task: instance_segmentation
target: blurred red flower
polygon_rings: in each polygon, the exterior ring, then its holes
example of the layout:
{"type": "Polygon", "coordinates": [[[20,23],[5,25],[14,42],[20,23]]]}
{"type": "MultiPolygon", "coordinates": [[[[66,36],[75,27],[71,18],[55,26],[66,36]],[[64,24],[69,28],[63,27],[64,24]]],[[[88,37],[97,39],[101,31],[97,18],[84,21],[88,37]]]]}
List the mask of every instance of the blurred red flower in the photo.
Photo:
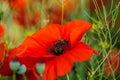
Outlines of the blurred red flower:
{"type": "Polygon", "coordinates": [[[14,11],[19,12],[24,11],[25,10],[28,3],[28,0],[8,0],[10,6],[14,11]]]}
{"type": "Polygon", "coordinates": [[[109,56],[108,57],[108,58],[105,63],[104,68],[104,73],[108,75],[112,75],[112,73],[118,74],[119,72],[120,74],[120,54],[118,49],[113,49],[109,56]]]}
{"type": "MultiPolygon", "coordinates": [[[[0,66],[1,64],[2,66],[2,62],[4,58],[5,54],[5,47],[4,43],[0,43],[0,66]]],[[[0,67],[1,69],[1,66],[0,67]]]]}
{"type": "MultiPolygon", "coordinates": [[[[34,26],[39,22],[41,18],[40,19],[41,15],[39,12],[35,12],[30,15],[26,12],[20,12],[16,15],[13,15],[13,19],[24,28],[27,28],[29,24],[29,27],[34,25],[34,26]]],[[[13,12],[13,14],[14,14],[14,13],[13,12]]]]}
{"type": "Polygon", "coordinates": [[[5,27],[3,23],[1,22],[0,21],[0,72],[1,74],[1,69],[4,61],[5,55],[5,44],[2,42],[1,41],[2,40],[5,33],[5,27]]]}
{"type": "Polygon", "coordinates": [[[36,11],[31,12],[33,13],[28,12],[27,8],[30,8],[32,6],[32,2],[36,2],[32,0],[9,0],[9,4],[12,10],[12,15],[14,20],[24,28],[27,28],[29,26],[27,25],[32,25],[32,26],[37,24],[38,22],[39,20],[40,22],[40,15],[41,17],[40,12],[36,11]]]}
{"type": "Polygon", "coordinates": [[[6,48],[4,43],[1,43],[0,46],[0,65],[1,63],[0,68],[0,74],[4,75],[8,75],[12,74],[12,72],[9,67],[9,62],[13,59],[15,55],[13,54],[6,54],[6,48]]]}
{"type": "MultiPolygon", "coordinates": [[[[4,75],[5,76],[11,76],[13,74],[13,73],[9,66],[11,60],[16,59],[17,59],[16,56],[16,54],[12,53],[13,49],[7,51],[5,47],[5,45],[6,44],[2,43],[0,45],[0,74],[4,75]]],[[[36,80],[38,79],[34,76],[33,71],[29,70],[27,70],[25,74],[25,75],[27,79],[28,80],[36,80]],[[32,75],[32,76],[31,77],[31,75],[32,75]]],[[[17,75],[17,80],[24,80],[23,75],[17,75]]],[[[11,78],[12,78],[13,77],[11,77],[11,78]]]]}
{"type": "Polygon", "coordinates": [[[5,33],[5,27],[3,23],[1,21],[0,24],[0,41],[2,39],[5,33]]]}
{"type": "Polygon", "coordinates": [[[106,7],[110,7],[111,1],[112,0],[90,0],[90,6],[87,7],[90,7],[90,12],[94,15],[95,14],[96,6],[94,5],[97,5],[97,9],[99,6],[99,9],[102,13],[103,5],[106,7]],[[109,5],[108,3],[109,1],[109,5]],[[103,4],[102,5],[102,3],[103,3],[103,4]]]}
{"type": "MultiPolygon", "coordinates": [[[[13,18],[14,20],[25,28],[29,25],[33,25],[36,26],[39,21],[40,23],[41,17],[41,12],[37,11],[36,11],[32,8],[33,4],[32,6],[33,2],[35,4],[39,2],[41,5],[43,0],[38,1],[38,2],[34,0],[9,0],[9,4],[11,8],[14,11],[12,12],[13,18]],[[28,11],[29,9],[29,13],[28,11]]],[[[47,18],[45,19],[49,20],[50,25],[51,24],[56,23],[60,24],[61,23],[62,13],[62,0],[54,1],[49,0],[45,0],[45,6],[46,4],[50,4],[51,1],[52,3],[52,5],[48,7],[47,5],[45,11],[47,12],[46,15],[47,18]]],[[[63,0],[64,2],[64,20],[67,20],[65,21],[69,20],[69,18],[74,12],[75,14],[75,12],[77,8],[77,3],[78,5],[80,1],[78,0],[63,0]]]]}
{"type": "MultiPolygon", "coordinates": [[[[63,4],[62,4],[62,0],[57,0],[59,1],[54,1],[53,5],[49,8],[48,8],[47,12],[48,11],[49,16],[49,20],[50,22],[48,23],[56,23],[60,24],[61,23],[62,13],[62,5],[65,7],[63,7],[64,9],[64,15],[63,13],[64,17],[64,20],[69,20],[69,18],[74,12],[75,14],[75,12],[77,8],[77,3],[78,5],[80,1],[78,0],[63,0],[63,4]]],[[[49,3],[49,0],[48,1],[49,3]]],[[[50,0],[50,1],[51,1],[52,0],[50,0]]]]}
{"type": "MultiPolygon", "coordinates": [[[[66,74],[71,70],[73,66],[76,61],[82,62],[87,60],[90,59],[93,53],[97,53],[96,51],[91,48],[87,45],[82,42],[79,41],[82,37],[84,33],[90,29],[92,25],[89,23],[85,21],[80,20],[76,20],[74,21],[66,23],[68,24],[61,25],[57,24],[49,25],[42,29],[37,32],[31,36],[26,39],[20,46],[13,51],[14,53],[18,53],[18,60],[19,58],[21,59],[20,62],[24,64],[30,69],[34,68],[35,64],[40,62],[45,63],[45,70],[43,74],[43,80],[47,80],[47,79],[51,80],[55,80],[58,76],[62,76],[66,74]]],[[[36,71],[36,73],[35,76],[37,73],[36,71]]]]}
{"type": "Polygon", "coordinates": [[[24,25],[25,27],[26,21],[27,17],[26,19],[27,14],[26,16],[26,10],[28,3],[28,1],[26,0],[7,0],[9,1],[9,5],[12,10],[12,15],[14,20],[18,22],[19,24],[23,26],[24,25]]]}

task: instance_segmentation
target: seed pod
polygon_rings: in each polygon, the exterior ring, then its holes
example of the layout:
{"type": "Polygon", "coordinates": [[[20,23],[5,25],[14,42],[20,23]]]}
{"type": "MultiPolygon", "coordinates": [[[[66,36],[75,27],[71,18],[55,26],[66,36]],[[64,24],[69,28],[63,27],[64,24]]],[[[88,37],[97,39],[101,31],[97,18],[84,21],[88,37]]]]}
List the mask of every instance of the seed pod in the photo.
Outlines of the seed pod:
{"type": "Polygon", "coordinates": [[[45,69],[45,64],[43,63],[37,63],[36,66],[36,71],[41,75],[42,75],[45,69]]]}
{"type": "Polygon", "coordinates": [[[16,73],[23,75],[24,75],[26,71],[26,67],[23,63],[19,68],[17,72],[16,73]]]}
{"type": "Polygon", "coordinates": [[[16,72],[20,67],[20,62],[17,61],[17,60],[13,60],[9,62],[11,63],[9,65],[11,70],[16,72]]]}

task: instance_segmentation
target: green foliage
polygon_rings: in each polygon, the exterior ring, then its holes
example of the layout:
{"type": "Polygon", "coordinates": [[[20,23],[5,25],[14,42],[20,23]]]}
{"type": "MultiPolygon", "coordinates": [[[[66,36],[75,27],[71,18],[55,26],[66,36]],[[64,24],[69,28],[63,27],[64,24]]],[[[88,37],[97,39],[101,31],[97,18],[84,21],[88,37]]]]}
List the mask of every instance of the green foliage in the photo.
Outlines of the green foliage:
{"type": "Polygon", "coordinates": [[[0,20],[2,20],[3,14],[3,12],[0,12],[0,20]]]}

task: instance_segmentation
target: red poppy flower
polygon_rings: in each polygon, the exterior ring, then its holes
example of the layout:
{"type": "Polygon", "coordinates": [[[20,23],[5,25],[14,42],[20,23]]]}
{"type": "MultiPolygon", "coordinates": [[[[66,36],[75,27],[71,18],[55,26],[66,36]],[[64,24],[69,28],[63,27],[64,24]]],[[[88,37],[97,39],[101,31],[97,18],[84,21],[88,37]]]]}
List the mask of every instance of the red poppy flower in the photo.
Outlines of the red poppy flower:
{"type": "Polygon", "coordinates": [[[17,57],[20,58],[22,63],[24,64],[31,69],[32,68],[34,68],[35,64],[40,62],[45,63],[46,67],[44,72],[43,75],[43,80],[55,80],[58,76],[62,76],[69,72],[72,68],[74,64],[76,61],[81,62],[85,61],[91,58],[92,54],[97,52],[85,44],[86,43],[80,42],[80,40],[84,33],[90,29],[92,25],[89,23],[85,21],[80,20],[76,20],[74,21],[66,23],[68,24],[61,25],[55,24],[46,26],[46,27],[40,30],[31,36],[26,39],[19,47],[14,50],[15,53],[18,53],[17,57]],[[21,59],[22,57],[24,59],[21,59]]]}
{"type": "Polygon", "coordinates": [[[3,23],[1,21],[0,24],[0,41],[2,39],[5,33],[5,27],[3,23]]]}

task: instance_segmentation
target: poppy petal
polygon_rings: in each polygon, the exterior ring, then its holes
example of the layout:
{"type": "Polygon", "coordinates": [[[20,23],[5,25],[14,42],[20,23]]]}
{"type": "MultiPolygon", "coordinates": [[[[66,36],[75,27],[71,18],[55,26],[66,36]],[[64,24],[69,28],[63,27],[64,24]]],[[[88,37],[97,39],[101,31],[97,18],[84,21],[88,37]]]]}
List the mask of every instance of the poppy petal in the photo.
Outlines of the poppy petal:
{"type": "Polygon", "coordinates": [[[48,80],[46,79],[52,80],[56,80],[57,77],[62,76],[63,76],[72,70],[75,60],[71,55],[68,54],[70,53],[66,53],[62,55],[57,57],[56,58],[51,60],[51,61],[46,62],[46,68],[43,76],[43,80],[48,80]]]}
{"type": "Polygon", "coordinates": [[[26,39],[22,44],[22,46],[21,44],[18,48],[17,47],[15,51],[19,56],[23,56],[23,57],[27,56],[38,57],[42,57],[48,55],[49,56],[52,54],[48,54],[48,50],[47,50],[49,45],[50,47],[55,41],[60,39],[61,38],[60,34],[59,25],[49,25],[45,27],[46,28],[41,29],[37,32],[31,36],[26,39]]]}
{"type": "Polygon", "coordinates": [[[75,60],[73,56],[69,55],[71,53],[67,52],[69,53],[65,53],[57,58],[56,57],[55,63],[57,76],[63,76],[72,70],[75,60]]]}
{"type": "Polygon", "coordinates": [[[23,45],[21,45],[17,48],[12,51],[12,52],[18,54],[15,56],[22,56],[20,57],[25,56],[23,57],[28,56],[33,56],[34,57],[40,55],[45,55],[46,53],[46,49],[40,45],[39,44],[39,43],[35,41],[35,40],[30,37],[25,38],[27,39],[21,44],[23,45]]]}
{"type": "Polygon", "coordinates": [[[27,70],[31,70],[37,62],[44,62],[47,61],[55,57],[55,56],[52,55],[45,55],[40,57],[28,56],[26,55],[24,56],[24,55],[21,55],[24,51],[23,52],[19,52],[19,49],[15,49],[13,48],[13,49],[10,49],[7,51],[9,54],[15,54],[14,56],[16,57],[17,60],[20,61],[21,64],[23,64],[27,66],[27,70]],[[16,53],[18,53],[16,54],[16,53]],[[17,52],[18,51],[18,52],[17,52]],[[20,55],[20,56],[19,55],[20,55]]]}
{"type": "Polygon", "coordinates": [[[77,60],[75,61],[81,62],[85,61],[91,58],[93,53],[99,54],[98,53],[98,52],[92,49],[92,48],[85,44],[81,42],[80,43],[75,46],[77,47],[75,47],[70,51],[72,51],[71,55],[77,60]]]}
{"type": "Polygon", "coordinates": [[[57,77],[55,67],[56,67],[55,64],[54,60],[46,62],[46,67],[44,72],[43,75],[42,79],[45,80],[56,80],[57,77]]]}
{"type": "Polygon", "coordinates": [[[63,35],[65,39],[70,40],[71,46],[73,47],[75,43],[81,39],[84,33],[90,29],[92,25],[88,22],[81,20],[75,20],[71,22],[66,23],[68,24],[62,25],[64,26],[62,30],[62,35],[63,35]]]}
{"type": "Polygon", "coordinates": [[[17,57],[18,59],[21,63],[21,64],[25,64],[27,66],[27,70],[31,70],[37,62],[42,62],[40,63],[45,62],[53,58],[54,57],[48,57],[50,56],[44,57],[46,56],[42,57],[36,57],[38,58],[34,57],[27,56],[25,57],[17,57]]]}
{"type": "MultiPolygon", "coordinates": [[[[91,58],[91,57],[93,53],[97,53],[98,52],[94,50],[85,44],[81,42],[78,44],[78,45],[71,50],[66,52],[63,54],[57,57],[46,63],[46,69],[44,74],[47,75],[53,76],[53,74],[55,78],[60,77],[58,76],[63,76],[72,70],[73,67],[75,62],[78,61],[80,62],[85,61],[91,58]],[[50,71],[48,70],[53,71],[54,74],[49,73],[46,71],[50,71]],[[51,68],[51,65],[55,67],[53,68],[51,68]]],[[[54,77],[53,80],[55,80],[54,77]]]]}

